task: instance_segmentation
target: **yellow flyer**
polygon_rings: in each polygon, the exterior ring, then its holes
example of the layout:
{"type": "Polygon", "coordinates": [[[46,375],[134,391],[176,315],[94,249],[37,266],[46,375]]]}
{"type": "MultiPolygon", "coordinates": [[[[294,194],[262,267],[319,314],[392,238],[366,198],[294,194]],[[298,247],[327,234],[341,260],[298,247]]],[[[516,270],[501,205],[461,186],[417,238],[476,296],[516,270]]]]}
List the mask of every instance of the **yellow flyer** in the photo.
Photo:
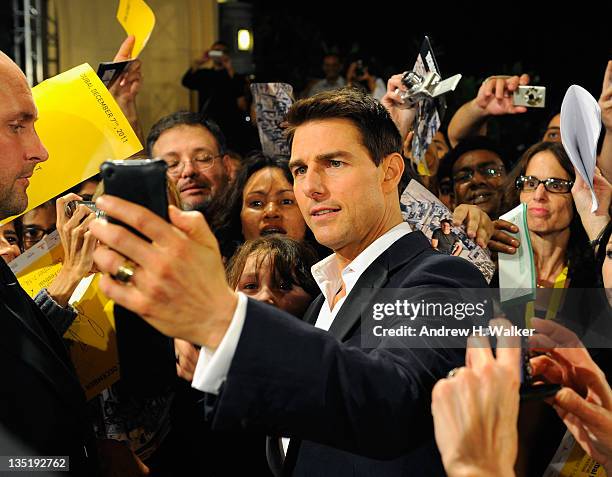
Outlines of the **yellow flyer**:
{"type": "Polygon", "coordinates": [[[155,16],[151,8],[146,4],[144,0],[120,0],[117,12],[117,18],[119,22],[123,27],[128,35],[135,35],[135,44],[132,53],[132,58],[137,58],[146,45],[155,26],[155,16]]]}
{"type": "MultiPolygon", "coordinates": [[[[70,355],[86,397],[89,400],[116,382],[120,375],[113,309],[113,302],[103,295],[98,286],[100,275],[96,274],[82,279],[69,301],[78,314],[75,320],[64,336],[68,343],[70,355]]],[[[58,232],[56,231],[11,262],[9,266],[26,292],[33,297],[43,288],[47,287],[59,273],[64,255],[58,232]]]]}
{"type": "MultiPolygon", "coordinates": [[[[36,124],[36,129],[49,154],[49,160],[37,165],[27,190],[28,198],[28,211],[97,173],[101,163],[107,160],[125,159],[142,150],[142,145],[116,102],[91,67],[87,63],[42,82],[33,89],[33,96],[39,112],[39,119],[36,124]]],[[[13,217],[0,221],[0,225],[9,222],[13,217]]]]}
{"type": "Polygon", "coordinates": [[[575,440],[571,433],[567,431],[556,453],[542,477],[607,477],[605,469],[597,462],[587,455],[581,447],[575,440]]]}

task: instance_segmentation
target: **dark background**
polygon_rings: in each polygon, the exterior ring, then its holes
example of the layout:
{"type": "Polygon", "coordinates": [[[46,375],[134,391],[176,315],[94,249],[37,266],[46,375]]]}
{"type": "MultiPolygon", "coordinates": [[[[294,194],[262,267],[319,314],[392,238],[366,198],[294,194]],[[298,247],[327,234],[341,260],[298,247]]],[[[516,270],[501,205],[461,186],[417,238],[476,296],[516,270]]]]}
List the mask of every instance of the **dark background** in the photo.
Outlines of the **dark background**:
{"type": "MultiPolygon", "coordinates": [[[[543,2],[462,2],[407,1],[346,2],[313,0],[308,2],[255,0],[245,0],[253,6],[254,49],[253,54],[256,81],[284,81],[293,85],[296,92],[301,92],[310,79],[323,76],[320,67],[323,54],[329,51],[339,52],[347,64],[357,58],[375,60],[371,69],[385,80],[392,74],[412,68],[423,38],[427,33],[432,43],[438,64],[444,77],[459,73],[463,75],[457,91],[447,96],[449,107],[446,123],[456,108],[473,97],[483,79],[494,74],[530,73],[533,84],[547,86],[547,106],[545,110],[532,110],[518,117],[503,117],[491,122],[490,133],[514,156],[540,137],[549,118],[559,110],[564,93],[569,85],[578,84],[586,88],[596,98],[600,96],[603,74],[607,61],[612,58],[612,5],[611,1],[543,2]]],[[[0,0],[0,49],[11,52],[12,30],[11,1],[0,0]]]]}
{"type": "Polygon", "coordinates": [[[254,16],[254,58],[258,81],[278,80],[290,82],[298,92],[303,88],[310,77],[321,77],[321,58],[325,51],[337,51],[349,61],[357,57],[375,57],[379,65],[378,72],[385,81],[389,75],[412,68],[424,35],[429,35],[438,64],[444,77],[459,73],[464,74],[458,90],[448,96],[449,108],[445,123],[456,108],[473,97],[483,79],[494,74],[530,73],[531,83],[547,87],[547,107],[543,110],[530,109],[525,115],[500,118],[492,122],[490,131],[514,157],[527,146],[539,139],[549,118],[559,110],[564,93],[569,85],[578,84],[588,89],[595,98],[599,98],[606,64],[612,57],[612,3],[608,1],[550,2],[432,2],[331,2],[273,2],[262,0],[251,0],[254,16]]]}

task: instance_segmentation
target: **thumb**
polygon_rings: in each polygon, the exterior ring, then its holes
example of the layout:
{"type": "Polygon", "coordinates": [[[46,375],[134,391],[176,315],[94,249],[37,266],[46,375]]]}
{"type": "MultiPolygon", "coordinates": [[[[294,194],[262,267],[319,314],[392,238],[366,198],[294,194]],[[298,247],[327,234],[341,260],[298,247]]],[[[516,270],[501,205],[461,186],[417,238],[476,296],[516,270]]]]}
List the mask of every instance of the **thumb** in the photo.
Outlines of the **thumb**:
{"type": "Polygon", "coordinates": [[[169,214],[170,222],[186,234],[190,238],[198,243],[209,246],[216,243],[216,240],[202,213],[195,211],[183,211],[173,205],[169,205],[169,214]]]}
{"type": "Polygon", "coordinates": [[[126,39],[124,40],[115,56],[113,61],[116,62],[130,60],[132,53],[135,43],[135,35],[128,35],[126,39]]]}
{"type": "Polygon", "coordinates": [[[461,226],[462,225],[469,214],[469,208],[466,206],[463,207],[459,206],[453,211],[453,225],[457,226],[461,226]]]}
{"type": "Polygon", "coordinates": [[[556,395],[554,399],[554,403],[563,410],[576,416],[587,425],[596,425],[601,419],[601,407],[587,401],[576,393],[573,389],[567,388],[562,388],[556,395]]]}

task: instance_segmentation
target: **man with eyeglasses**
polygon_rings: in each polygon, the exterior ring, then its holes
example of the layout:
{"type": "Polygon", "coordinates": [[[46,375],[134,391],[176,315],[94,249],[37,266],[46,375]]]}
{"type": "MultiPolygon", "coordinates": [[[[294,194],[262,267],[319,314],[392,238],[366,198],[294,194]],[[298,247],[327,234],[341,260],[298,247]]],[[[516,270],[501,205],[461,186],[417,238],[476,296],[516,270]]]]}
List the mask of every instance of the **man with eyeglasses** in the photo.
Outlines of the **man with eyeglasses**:
{"type": "Polygon", "coordinates": [[[184,210],[197,210],[204,211],[213,199],[217,197],[228,186],[231,166],[230,158],[226,153],[226,144],[224,136],[217,124],[199,114],[186,111],[180,111],[161,118],[152,128],[146,142],[148,154],[152,157],[160,157],[168,164],[168,178],[176,184],[184,210]]]}
{"type": "Polygon", "coordinates": [[[455,197],[455,205],[466,204],[476,205],[489,215],[492,219],[496,219],[502,212],[503,184],[506,177],[506,168],[498,147],[494,142],[484,136],[478,136],[463,140],[447,155],[447,167],[451,167],[451,178],[453,185],[455,197]]]}

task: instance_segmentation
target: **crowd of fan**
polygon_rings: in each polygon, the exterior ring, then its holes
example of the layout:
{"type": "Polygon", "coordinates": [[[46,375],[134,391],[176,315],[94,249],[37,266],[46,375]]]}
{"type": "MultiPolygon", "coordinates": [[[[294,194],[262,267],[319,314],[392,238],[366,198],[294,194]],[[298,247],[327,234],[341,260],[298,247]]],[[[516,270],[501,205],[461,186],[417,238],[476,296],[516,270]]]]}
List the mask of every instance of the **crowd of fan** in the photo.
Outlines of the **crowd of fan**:
{"type": "MultiPolygon", "coordinates": [[[[612,61],[607,66],[600,101],[605,136],[599,153],[594,185],[600,208],[591,213],[591,191],[575,171],[561,142],[559,113],[552,116],[540,141],[527,148],[521,157],[508,157],[487,134],[487,124],[498,116],[528,114],[525,108],[512,105],[512,92],[520,85],[530,84],[528,75],[507,77],[493,76],[484,81],[473,99],[459,108],[445,128],[436,134],[424,157],[431,175],[419,177],[410,150],[414,115],[397,107],[398,74],[386,84],[357,62],[348,66],[346,78],[341,76],[342,62],[336,54],[323,58],[324,78],[312,83],[303,95],[313,100],[342,88],[356,88],[382,102],[401,133],[406,169],[400,188],[411,178],[423,184],[449,208],[455,220],[497,261],[498,254],[516,254],[521,245],[514,236],[517,226],[498,218],[521,203],[527,203],[529,233],[539,288],[600,289],[603,300],[583,300],[581,310],[558,310],[559,316],[574,313],[569,327],[579,336],[587,332],[592,321],[605,315],[612,320],[605,292],[612,287],[612,223],[610,219],[612,168],[612,61]]],[[[144,157],[162,158],[167,164],[169,186],[179,208],[202,212],[218,241],[230,287],[260,301],[266,302],[300,318],[320,291],[310,269],[333,251],[317,242],[297,205],[293,184],[302,166],[289,166],[287,159],[267,156],[259,150],[254,113],[246,123],[243,118],[253,110],[242,78],[234,72],[226,44],[218,42],[210,48],[223,54],[197,59],[182,79],[184,86],[199,91],[199,112],[177,111],[159,119],[144,138],[144,157]]],[[[433,389],[432,409],[437,441],[448,475],[461,475],[469,469],[495,469],[498,462],[506,475],[513,470],[518,453],[517,473],[533,475],[533,468],[543,470],[548,462],[538,462],[543,448],[558,447],[567,426],[585,451],[612,472],[612,392],[608,383],[611,369],[609,350],[578,351],[550,341],[547,354],[535,354],[532,363],[536,376],[565,386],[552,400],[555,409],[541,401],[518,420],[518,350],[501,350],[495,359],[486,346],[467,349],[467,366],[453,376],[439,381],[433,389]],[[486,446],[479,438],[477,422],[506,428],[507,435],[494,444],[499,460],[483,464],[475,447],[486,446]],[[502,409],[503,419],[487,413],[490,408],[502,409]],[[577,369],[590,370],[584,381],[577,369]]],[[[190,387],[200,352],[198,345],[176,338],[177,374],[184,380],[162,395],[144,398],[125,395],[120,382],[90,403],[91,421],[99,439],[118,439],[128,445],[101,445],[101,455],[112,455],[108,461],[136,459],[130,475],[238,475],[247,465],[253,475],[270,475],[264,450],[265,434],[217,434],[196,417],[201,396],[190,387]],[[200,468],[194,463],[203,451],[209,456],[200,468]],[[150,424],[152,413],[159,421],[150,424]]],[[[0,227],[0,255],[9,263],[57,229],[66,255],[59,276],[34,299],[62,335],[78,314],[68,303],[81,279],[96,271],[93,257],[97,241],[87,228],[95,218],[91,210],[81,204],[69,218],[64,208],[70,200],[95,200],[102,192],[98,177],[93,177],[45,204],[0,227]]],[[[111,91],[138,133],[136,98],[143,80],[138,60],[111,91]]],[[[436,233],[433,245],[443,253],[458,254],[452,243],[444,245],[451,221],[436,233]]],[[[546,297],[535,304],[532,316],[551,319],[546,297]]],[[[536,319],[537,330],[559,338],[536,319]]],[[[129,57],[129,38],[117,58],[129,57]]]]}

